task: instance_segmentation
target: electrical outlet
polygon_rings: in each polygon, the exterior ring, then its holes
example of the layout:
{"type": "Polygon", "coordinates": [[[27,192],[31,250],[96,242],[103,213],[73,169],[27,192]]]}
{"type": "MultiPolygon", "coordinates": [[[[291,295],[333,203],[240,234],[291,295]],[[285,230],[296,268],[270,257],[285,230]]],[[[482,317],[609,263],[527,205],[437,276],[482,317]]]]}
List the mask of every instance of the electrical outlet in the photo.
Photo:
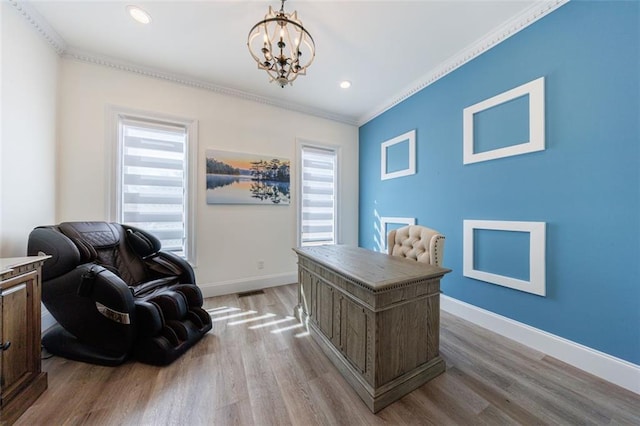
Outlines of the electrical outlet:
{"type": "Polygon", "coordinates": [[[263,269],[264,267],[264,260],[258,260],[257,263],[257,268],[259,269],[263,269]]]}

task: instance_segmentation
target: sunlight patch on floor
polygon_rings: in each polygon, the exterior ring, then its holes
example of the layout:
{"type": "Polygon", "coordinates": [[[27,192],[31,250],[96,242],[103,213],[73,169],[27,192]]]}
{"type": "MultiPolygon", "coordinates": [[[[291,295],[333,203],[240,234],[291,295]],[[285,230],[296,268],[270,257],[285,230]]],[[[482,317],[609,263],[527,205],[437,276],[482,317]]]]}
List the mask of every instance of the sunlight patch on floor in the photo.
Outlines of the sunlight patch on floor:
{"type": "Polygon", "coordinates": [[[222,307],[210,308],[209,308],[205,310],[209,313],[213,313],[222,310],[230,308],[226,306],[220,306],[222,307]]]}
{"type": "Polygon", "coordinates": [[[239,317],[249,315],[255,314],[258,312],[256,311],[245,311],[243,312],[234,314],[221,317],[217,317],[211,321],[220,321],[239,317]]]}
{"type": "Polygon", "coordinates": [[[227,313],[233,312],[242,310],[240,308],[236,308],[230,307],[232,308],[226,307],[222,307],[224,308],[208,309],[207,308],[207,312],[212,316],[227,313]]]}
{"type": "Polygon", "coordinates": [[[281,333],[285,331],[292,330],[297,328],[304,327],[304,324],[300,323],[297,323],[297,324],[286,327],[271,330],[271,333],[275,334],[277,333],[281,333]]]}
{"type": "Polygon", "coordinates": [[[256,317],[254,317],[247,319],[236,321],[232,321],[227,323],[227,325],[235,325],[244,324],[270,318],[271,318],[277,315],[271,313],[267,313],[267,314],[256,317]]]}
{"type": "Polygon", "coordinates": [[[276,334],[291,330],[300,331],[294,336],[298,338],[304,337],[309,334],[305,324],[298,322],[296,316],[287,315],[281,316],[270,312],[260,315],[258,311],[252,310],[244,310],[240,308],[224,306],[222,307],[207,309],[207,311],[212,317],[212,322],[220,322],[227,321],[226,325],[232,326],[245,324],[268,320],[266,321],[246,327],[251,330],[257,330],[269,327],[280,327],[274,328],[269,333],[276,334]],[[290,323],[294,320],[296,324],[286,325],[290,323]],[[240,317],[252,316],[247,318],[240,317]],[[304,330],[296,330],[302,328],[304,330]]]}
{"type": "Polygon", "coordinates": [[[250,326],[249,329],[257,329],[278,324],[285,322],[291,321],[296,319],[293,317],[288,316],[287,318],[272,321],[264,323],[258,325],[250,326]]]}

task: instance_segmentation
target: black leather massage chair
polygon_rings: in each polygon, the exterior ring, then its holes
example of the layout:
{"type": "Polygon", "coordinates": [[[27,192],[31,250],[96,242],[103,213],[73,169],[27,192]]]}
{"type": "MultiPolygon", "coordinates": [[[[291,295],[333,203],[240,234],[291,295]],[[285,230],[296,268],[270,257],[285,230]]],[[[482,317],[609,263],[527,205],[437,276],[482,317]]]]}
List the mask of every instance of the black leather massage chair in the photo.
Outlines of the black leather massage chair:
{"type": "Polygon", "coordinates": [[[68,222],[53,226],[38,227],[31,232],[28,243],[28,255],[43,253],[53,256],[44,262],[42,273],[42,302],[59,323],[43,336],[43,344],[50,353],[75,360],[104,365],[119,365],[131,356],[144,363],[162,365],[170,364],[203,337],[212,327],[211,316],[202,308],[203,300],[201,292],[196,285],[193,270],[185,260],[171,253],[161,251],[160,241],[151,234],[136,228],[115,223],[97,222],[68,222]]]}

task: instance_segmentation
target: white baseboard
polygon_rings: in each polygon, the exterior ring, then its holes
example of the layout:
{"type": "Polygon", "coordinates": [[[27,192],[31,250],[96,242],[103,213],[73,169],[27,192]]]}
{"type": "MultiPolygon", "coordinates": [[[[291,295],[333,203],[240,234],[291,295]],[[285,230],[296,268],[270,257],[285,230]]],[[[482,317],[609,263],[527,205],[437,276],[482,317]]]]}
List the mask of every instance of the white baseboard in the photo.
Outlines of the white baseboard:
{"type": "Polygon", "coordinates": [[[441,295],[441,309],[508,338],[546,354],[640,395],[640,366],[555,335],[458,300],[445,295],[441,295]]]}
{"type": "Polygon", "coordinates": [[[242,292],[289,284],[297,282],[297,272],[287,273],[233,280],[225,281],[216,283],[206,284],[198,284],[205,298],[242,292]]]}

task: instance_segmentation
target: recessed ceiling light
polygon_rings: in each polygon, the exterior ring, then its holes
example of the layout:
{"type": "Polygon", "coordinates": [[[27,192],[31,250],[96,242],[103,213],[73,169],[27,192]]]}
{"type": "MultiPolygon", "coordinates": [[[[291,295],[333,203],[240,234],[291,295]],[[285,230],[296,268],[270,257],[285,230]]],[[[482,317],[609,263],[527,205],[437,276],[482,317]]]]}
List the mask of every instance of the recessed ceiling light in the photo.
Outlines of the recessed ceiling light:
{"type": "Polygon", "coordinates": [[[346,80],[340,83],[340,87],[344,89],[350,88],[351,86],[351,82],[346,80]]]}
{"type": "Polygon", "coordinates": [[[151,16],[145,11],[139,7],[134,5],[127,6],[127,10],[131,17],[136,21],[142,24],[147,24],[151,22],[151,16]]]}

